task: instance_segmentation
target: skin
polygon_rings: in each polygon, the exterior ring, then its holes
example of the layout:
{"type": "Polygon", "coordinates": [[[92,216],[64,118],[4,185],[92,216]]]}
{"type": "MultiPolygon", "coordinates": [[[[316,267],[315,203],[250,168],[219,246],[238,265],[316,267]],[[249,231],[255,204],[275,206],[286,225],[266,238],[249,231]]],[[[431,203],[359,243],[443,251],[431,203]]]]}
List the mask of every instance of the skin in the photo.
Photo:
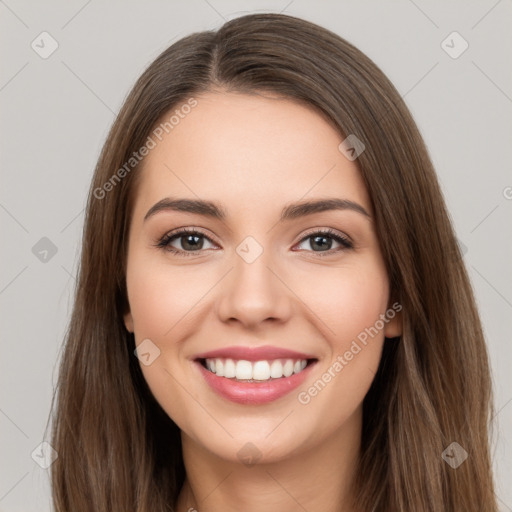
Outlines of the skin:
{"type": "MultiPolygon", "coordinates": [[[[297,395],[314,384],[350,346],[353,340],[390,308],[389,282],[372,219],[371,201],[355,162],[350,161],[337,149],[343,138],[317,111],[290,100],[259,94],[252,95],[214,91],[196,97],[198,103],[146,157],[137,194],[130,229],[127,268],[127,286],[130,309],[124,317],[126,328],[135,334],[136,345],[149,338],[160,350],[160,356],[141,368],[148,385],[161,406],[181,429],[187,478],[177,503],[177,511],[295,511],[302,506],[310,512],[351,511],[349,488],[359,453],[362,422],[362,403],[378,367],[385,338],[401,334],[401,319],[399,314],[384,327],[308,404],[299,403],[297,395]],[[220,397],[206,384],[192,360],[197,353],[235,345],[255,346],[274,345],[313,354],[319,360],[304,385],[275,401],[264,405],[240,405],[220,397]],[[144,216],[155,203],[168,196],[216,201],[228,212],[225,222],[192,213],[161,211],[144,221],[144,216]],[[279,223],[281,208],[292,202],[336,197],[353,201],[364,207],[371,217],[349,210],[326,211],[279,223]],[[179,256],[154,245],[171,230],[194,227],[208,236],[193,256],[179,256]],[[313,228],[330,229],[350,239],[355,248],[345,249],[333,239],[329,255],[314,245],[313,228]],[[249,265],[235,250],[250,235],[262,246],[263,253],[249,265]],[[247,466],[238,457],[239,450],[250,441],[262,456],[256,464],[247,466]]],[[[177,237],[170,245],[186,252],[187,237],[177,237]]]]}

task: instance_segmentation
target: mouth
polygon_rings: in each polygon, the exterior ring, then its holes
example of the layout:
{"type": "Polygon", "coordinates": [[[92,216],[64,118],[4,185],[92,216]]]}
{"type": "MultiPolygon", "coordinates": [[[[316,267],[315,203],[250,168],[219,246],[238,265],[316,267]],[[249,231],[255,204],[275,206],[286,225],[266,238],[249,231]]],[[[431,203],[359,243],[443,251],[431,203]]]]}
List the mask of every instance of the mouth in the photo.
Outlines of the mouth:
{"type": "Polygon", "coordinates": [[[222,377],[240,382],[255,383],[270,382],[276,380],[290,377],[295,374],[299,374],[305,370],[308,366],[316,362],[317,358],[303,359],[281,359],[250,361],[241,359],[237,360],[229,358],[201,358],[195,360],[200,364],[208,371],[214,374],[218,377],[222,377]]]}
{"type": "Polygon", "coordinates": [[[316,358],[298,359],[289,358],[269,359],[262,359],[254,361],[219,357],[209,358],[197,358],[193,360],[194,366],[200,373],[211,390],[223,399],[243,405],[262,405],[276,400],[289,394],[306,380],[318,361],[316,358]]]}

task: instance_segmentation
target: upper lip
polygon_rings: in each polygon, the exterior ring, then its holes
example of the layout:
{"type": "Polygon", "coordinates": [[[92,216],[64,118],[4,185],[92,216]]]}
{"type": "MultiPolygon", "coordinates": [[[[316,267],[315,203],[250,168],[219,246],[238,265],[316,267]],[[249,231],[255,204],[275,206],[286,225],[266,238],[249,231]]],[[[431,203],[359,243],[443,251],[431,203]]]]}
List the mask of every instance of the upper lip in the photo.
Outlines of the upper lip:
{"type": "Polygon", "coordinates": [[[262,360],[289,359],[299,360],[316,359],[313,355],[273,346],[267,346],[258,347],[236,346],[227,347],[210,351],[195,355],[193,359],[197,360],[201,359],[228,358],[238,360],[258,361],[262,360]]]}

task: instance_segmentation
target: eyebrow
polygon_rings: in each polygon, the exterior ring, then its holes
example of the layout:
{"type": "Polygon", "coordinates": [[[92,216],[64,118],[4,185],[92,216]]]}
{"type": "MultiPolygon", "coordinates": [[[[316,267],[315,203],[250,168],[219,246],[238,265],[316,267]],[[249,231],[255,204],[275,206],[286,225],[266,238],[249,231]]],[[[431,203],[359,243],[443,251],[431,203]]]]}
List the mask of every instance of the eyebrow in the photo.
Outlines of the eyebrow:
{"type": "MultiPolygon", "coordinates": [[[[323,199],[292,203],[284,207],[281,212],[280,221],[292,220],[301,217],[321,212],[333,210],[351,210],[370,218],[370,215],[363,206],[351,200],[335,198],[323,199]]],[[[221,206],[214,202],[196,199],[177,199],[168,197],[159,201],[149,209],[144,218],[144,222],[159,212],[166,211],[174,211],[190,213],[201,215],[224,221],[227,217],[227,213],[221,206]]]]}

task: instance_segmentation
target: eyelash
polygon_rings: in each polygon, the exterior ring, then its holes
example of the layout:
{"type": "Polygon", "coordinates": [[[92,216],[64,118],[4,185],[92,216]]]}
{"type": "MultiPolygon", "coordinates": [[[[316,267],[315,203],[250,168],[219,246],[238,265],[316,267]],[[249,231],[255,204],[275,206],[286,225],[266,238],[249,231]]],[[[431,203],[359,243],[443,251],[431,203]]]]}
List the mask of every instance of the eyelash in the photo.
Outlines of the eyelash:
{"type": "MultiPolygon", "coordinates": [[[[173,253],[179,256],[189,257],[197,255],[198,252],[202,252],[201,250],[195,251],[183,251],[170,246],[169,244],[174,240],[186,235],[195,235],[203,237],[212,243],[214,243],[207,235],[200,231],[193,228],[185,229],[175,232],[171,232],[163,236],[155,245],[163,250],[173,253]]],[[[325,229],[311,232],[304,236],[299,242],[299,244],[310,238],[312,238],[316,235],[326,236],[341,244],[342,247],[335,249],[331,249],[327,251],[308,251],[314,253],[320,257],[329,256],[337,252],[353,248],[353,244],[349,240],[349,239],[338,234],[331,229],[325,229]]]]}

